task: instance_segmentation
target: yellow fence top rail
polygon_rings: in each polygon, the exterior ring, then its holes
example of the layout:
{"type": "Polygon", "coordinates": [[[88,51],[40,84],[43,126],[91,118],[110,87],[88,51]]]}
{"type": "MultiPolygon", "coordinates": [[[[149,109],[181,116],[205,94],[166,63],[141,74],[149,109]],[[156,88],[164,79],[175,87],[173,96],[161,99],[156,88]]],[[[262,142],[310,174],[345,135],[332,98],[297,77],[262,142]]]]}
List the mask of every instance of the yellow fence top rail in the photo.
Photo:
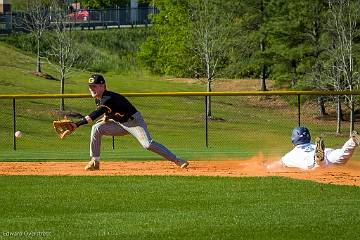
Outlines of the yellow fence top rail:
{"type": "MultiPolygon", "coordinates": [[[[135,97],[158,96],[258,96],[291,95],[360,95],[360,91],[242,91],[238,92],[150,92],[124,93],[120,93],[124,96],[129,97],[135,97]]],[[[48,98],[88,98],[92,96],[89,94],[4,94],[0,95],[0,99],[25,99],[48,98]]]]}

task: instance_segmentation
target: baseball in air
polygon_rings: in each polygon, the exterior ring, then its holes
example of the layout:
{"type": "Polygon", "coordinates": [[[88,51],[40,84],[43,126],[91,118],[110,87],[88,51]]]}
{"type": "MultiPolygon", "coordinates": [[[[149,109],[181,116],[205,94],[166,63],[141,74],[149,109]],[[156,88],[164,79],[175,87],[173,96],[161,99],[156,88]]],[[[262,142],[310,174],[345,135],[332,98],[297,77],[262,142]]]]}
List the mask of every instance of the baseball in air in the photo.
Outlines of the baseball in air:
{"type": "Polygon", "coordinates": [[[20,131],[16,131],[15,134],[16,139],[17,138],[21,138],[23,135],[24,134],[20,131]]]}

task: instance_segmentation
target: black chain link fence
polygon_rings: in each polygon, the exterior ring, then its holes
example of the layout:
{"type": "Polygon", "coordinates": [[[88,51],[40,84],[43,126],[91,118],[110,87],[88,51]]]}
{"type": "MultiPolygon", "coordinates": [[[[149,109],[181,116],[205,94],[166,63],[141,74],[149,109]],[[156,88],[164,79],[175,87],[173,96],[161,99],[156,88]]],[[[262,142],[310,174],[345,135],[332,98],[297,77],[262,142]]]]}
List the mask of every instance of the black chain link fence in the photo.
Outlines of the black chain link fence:
{"type": "MultiPolygon", "coordinates": [[[[317,96],[284,95],[248,96],[211,96],[211,106],[206,106],[206,96],[186,95],[177,96],[131,96],[127,97],[143,115],[153,139],[161,143],[183,158],[196,160],[209,159],[246,159],[258,154],[276,156],[280,157],[284,153],[292,148],[290,140],[292,129],[300,124],[306,126],[310,129],[313,139],[318,135],[323,136],[328,147],[340,147],[349,136],[350,131],[349,116],[349,111],[344,107],[340,133],[337,133],[336,108],[330,97],[325,103],[326,115],[319,116],[319,107],[316,100],[317,96]],[[206,110],[211,113],[207,118],[206,110]]],[[[52,126],[52,121],[67,116],[75,121],[82,115],[86,115],[95,109],[94,100],[90,97],[82,98],[65,98],[65,111],[60,111],[60,98],[0,98],[1,107],[0,120],[0,161],[20,161],[39,160],[43,161],[58,160],[85,160],[89,158],[89,140],[91,124],[81,126],[74,133],[63,140],[59,139],[52,126]],[[24,134],[21,138],[15,138],[14,133],[19,130],[24,134]]],[[[136,139],[130,136],[118,137],[104,136],[102,144],[102,159],[124,160],[160,159],[157,155],[143,149],[136,139]]],[[[359,129],[359,123],[356,118],[355,129],[359,129]]]]}
{"type": "MultiPolygon", "coordinates": [[[[93,9],[79,9],[66,12],[66,17],[65,19],[68,23],[69,28],[87,29],[104,28],[146,26],[151,24],[150,15],[159,13],[159,9],[149,6],[151,7],[142,7],[132,8],[128,7],[103,9],[99,10],[93,9]]],[[[23,19],[27,14],[24,12],[6,12],[4,13],[0,13],[0,34],[8,34],[14,32],[28,31],[23,25],[22,27],[23,19]]],[[[51,26],[51,15],[49,15],[49,26],[51,26]]]]}

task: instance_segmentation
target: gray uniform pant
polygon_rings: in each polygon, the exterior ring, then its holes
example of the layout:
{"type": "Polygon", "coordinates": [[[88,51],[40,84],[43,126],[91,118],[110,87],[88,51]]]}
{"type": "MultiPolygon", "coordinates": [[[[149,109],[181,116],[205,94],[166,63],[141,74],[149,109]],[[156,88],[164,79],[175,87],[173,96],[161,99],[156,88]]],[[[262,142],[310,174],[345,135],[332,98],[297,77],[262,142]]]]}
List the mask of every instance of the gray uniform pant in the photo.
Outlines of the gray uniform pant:
{"type": "Polygon", "coordinates": [[[103,135],[112,136],[123,136],[129,134],[133,135],[145,149],[151,151],[160,155],[166,159],[171,161],[180,166],[184,161],[178,158],[169,150],[161,144],[156,142],[151,138],[150,134],[147,129],[146,123],[144,121],[139,111],[132,116],[132,120],[129,119],[127,122],[121,123],[111,120],[98,122],[92,126],[91,136],[90,141],[90,157],[100,157],[101,139],[103,135]]]}

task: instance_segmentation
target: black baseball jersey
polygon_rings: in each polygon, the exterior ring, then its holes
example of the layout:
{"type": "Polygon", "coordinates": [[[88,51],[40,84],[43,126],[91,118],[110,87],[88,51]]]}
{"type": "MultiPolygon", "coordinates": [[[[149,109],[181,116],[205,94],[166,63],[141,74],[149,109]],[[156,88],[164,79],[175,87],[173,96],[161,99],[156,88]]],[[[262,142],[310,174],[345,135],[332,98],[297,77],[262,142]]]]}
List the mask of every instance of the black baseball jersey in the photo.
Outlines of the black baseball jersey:
{"type": "MultiPolygon", "coordinates": [[[[88,115],[93,121],[104,114],[107,119],[112,119],[120,123],[125,122],[134,114],[137,112],[137,109],[123,96],[117,93],[105,90],[103,94],[101,99],[94,99],[97,106],[97,109],[88,115]]],[[[79,126],[87,123],[86,119],[82,119],[76,123],[79,126]]]]}

